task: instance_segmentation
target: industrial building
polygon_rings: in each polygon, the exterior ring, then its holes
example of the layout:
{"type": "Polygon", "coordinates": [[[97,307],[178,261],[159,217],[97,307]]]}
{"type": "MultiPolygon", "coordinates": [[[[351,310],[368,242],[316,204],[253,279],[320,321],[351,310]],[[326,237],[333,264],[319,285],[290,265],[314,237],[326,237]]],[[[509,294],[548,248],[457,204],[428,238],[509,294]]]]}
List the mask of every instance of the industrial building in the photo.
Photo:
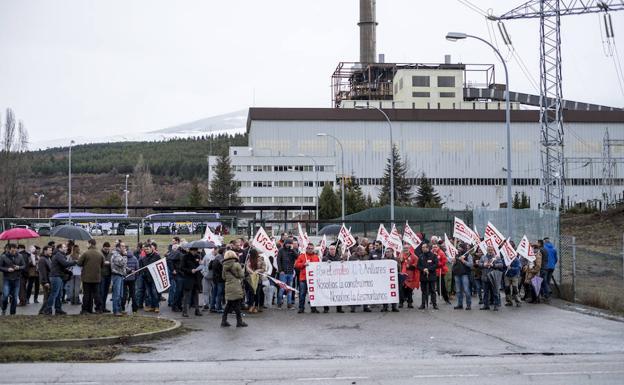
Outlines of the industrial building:
{"type": "MultiPolygon", "coordinates": [[[[505,85],[497,83],[494,65],[454,63],[449,55],[442,63],[385,63],[382,55],[376,58],[375,35],[375,0],[360,0],[360,62],[340,62],[331,77],[333,90],[333,108],[250,108],[247,125],[250,147],[229,149],[243,204],[268,205],[315,203],[322,187],[327,183],[338,185],[342,176],[356,178],[365,194],[377,199],[385,166],[390,153],[390,126],[378,108],[383,109],[392,123],[393,142],[398,148],[402,159],[407,162],[413,185],[423,174],[429,179],[449,209],[469,209],[477,207],[499,208],[506,203],[506,178],[505,85]]],[[[561,204],[567,206],[582,202],[599,202],[624,197],[624,113],[622,109],[566,100],[561,100],[565,122],[564,171],[563,180],[565,191],[561,204]]],[[[543,201],[542,134],[540,123],[540,96],[510,92],[511,114],[512,193],[524,193],[530,198],[531,208],[538,208],[543,201]]]]}

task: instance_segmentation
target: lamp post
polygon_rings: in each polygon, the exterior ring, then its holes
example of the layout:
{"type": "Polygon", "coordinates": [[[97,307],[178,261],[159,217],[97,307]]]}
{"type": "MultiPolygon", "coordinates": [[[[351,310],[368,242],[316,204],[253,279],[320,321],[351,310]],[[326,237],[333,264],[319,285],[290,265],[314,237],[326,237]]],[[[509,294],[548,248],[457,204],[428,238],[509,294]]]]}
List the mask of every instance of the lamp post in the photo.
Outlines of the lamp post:
{"type": "Polygon", "coordinates": [[[71,219],[72,199],[72,160],[71,156],[72,152],[72,145],[76,143],[74,142],[76,141],[72,140],[71,139],[69,147],[68,166],[68,224],[71,224],[71,219]]]}
{"type": "Polygon", "coordinates": [[[488,45],[498,56],[504,68],[506,89],[505,90],[506,120],[506,136],[507,176],[507,232],[510,239],[513,235],[512,230],[512,194],[511,153],[511,143],[510,120],[509,80],[508,71],[505,61],[499,51],[489,42],[479,37],[459,32],[450,32],[446,35],[446,39],[450,41],[455,41],[470,38],[478,40],[488,45]]]}
{"type": "Polygon", "coordinates": [[[393,129],[391,121],[388,116],[381,108],[374,106],[356,106],[355,109],[373,109],[379,111],[383,115],[387,122],[389,127],[390,149],[390,184],[389,188],[390,202],[390,214],[391,224],[394,224],[395,218],[395,199],[394,172],[393,135],[393,129]]]}
{"type": "Polygon", "coordinates": [[[344,165],[344,152],[342,144],[335,136],[325,133],[318,133],[317,136],[324,137],[329,137],[335,140],[338,144],[340,148],[341,152],[341,209],[341,219],[344,224],[345,218],[345,199],[344,172],[345,174],[344,165]]]}
{"type": "Polygon", "coordinates": [[[124,189],[125,197],[125,212],[127,218],[128,216],[128,193],[129,195],[128,187],[128,183],[129,175],[126,175],[125,178],[125,191],[124,189]]]}
{"type": "Polygon", "coordinates": [[[39,220],[40,216],[40,209],[41,199],[45,197],[45,195],[40,193],[34,193],[34,196],[37,197],[37,208],[38,206],[37,213],[37,217],[39,220]]]}
{"type": "Polygon", "coordinates": [[[318,235],[319,225],[318,221],[319,219],[319,194],[318,189],[319,185],[318,170],[318,165],[314,158],[311,156],[303,154],[298,154],[298,156],[302,157],[306,157],[308,158],[313,162],[315,170],[315,181],[316,191],[315,206],[316,228],[316,232],[318,235]]]}

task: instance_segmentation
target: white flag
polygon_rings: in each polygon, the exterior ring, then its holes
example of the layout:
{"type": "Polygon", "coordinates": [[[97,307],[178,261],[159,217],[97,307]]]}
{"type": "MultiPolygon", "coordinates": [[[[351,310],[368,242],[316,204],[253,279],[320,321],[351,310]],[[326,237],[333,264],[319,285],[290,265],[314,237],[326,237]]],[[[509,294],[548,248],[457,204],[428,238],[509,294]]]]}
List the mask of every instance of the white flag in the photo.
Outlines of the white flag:
{"type": "Polygon", "coordinates": [[[508,268],[511,264],[513,260],[517,255],[517,254],[510,242],[508,238],[507,240],[505,240],[502,246],[500,251],[503,256],[505,263],[505,264],[508,268]]]}
{"type": "Polygon", "coordinates": [[[398,230],[394,224],[392,224],[392,226],[390,236],[393,244],[398,245],[399,251],[401,251],[403,242],[402,244],[401,236],[398,230]]]}
{"type": "Polygon", "coordinates": [[[212,232],[209,226],[206,226],[206,230],[203,239],[207,241],[212,242],[217,246],[221,246],[222,244],[223,239],[222,237],[217,235],[212,232]]]}
{"type": "Polygon", "coordinates": [[[475,235],[472,234],[473,230],[468,226],[459,218],[455,217],[454,222],[453,237],[469,244],[475,244],[475,235]]]}
{"type": "Polygon", "coordinates": [[[320,243],[321,258],[324,255],[327,247],[327,242],[326,235],[324,234],[322,239],[320,243]]]}
{"type": "Polygon", "coordinates": [[[446,232],[444,235],[444,240],[446,251],[447,256],[450,260],[450,258],[454,258],[458,255],[458,251],[452,243],[447,236],[446,232]]]}
{"type": "Polygon", "coordinates": [[[380,224],[377,235],[376,240],[380,241],[384,247],[389,247],[389,243],[388,241],[390,237],[390,235],[387,231],[383,224],[380,224]]]}
{"type": "Polygon", "coordinates": [[[157,289],[159,293],[161,293],[166,290],[170,287],[170,282],[167,269],[166,260],[164,259],[159,259],[158,261],[154,262],[147,266],[148,271],[149,271],[157,289]]]}
{"type": "Polygon", "coordinates": [[[492,237],[484,239],[482,242],[479,243],[479,247],[484,255],[487,254],[487,247],[491,246],[492,247],[493,247],[495,251],[495,255],[498,256],[499,254],[499,248],[497,243],[493,237],[492,237]]]}
{"type": "Polygon", "coordinates": [[[264,253],[275,256],[278,252],[277,247],[272,239],[268,235],[264,229],[261,226],[258,231],[254,237],[252,242],[252,246],[256,248],[260,253],[264,253]]]}
{"type": "Polygon", "coordinates": [[[343,224],[339,232],[339,234],[337,238],[341,241],[342,245],[342,249],[343,253],[347,250],[354,246],[356,244],[356,240],[355,239],[350,232],[345,226],[344,224],[343,224]]]}
{"type": "Polygon", "coordinates": [[[404,229],[403,241],[409,243],[415,250],[422,242],[422,241],[415,232],[414,233],[407,221],[406,222],[404,229]]]}
{"type": "Polygon", "coordinates": [[[299,243],[299,248],[301,252],[305,252],[306,248],[310,241],[309,240],[307,233],[304,232],[300,223],[298,223],[299,243]]]}
{"type": "Polygon", "coordinates": [[[490,222],[488,222],[488,224],[485,230],[484,238],[494,238],[495,241],[497,245],[501,245],[505,240],[505,238],[499,230],[490,222]]]}
{"type": "Polygon", "coordinates": [[[532,247],[526,235],[524,235],[518,246],[516,250],[517,254],[521,256],[530,261],[534,261],[535,259],[535,255],[532,247]]]}

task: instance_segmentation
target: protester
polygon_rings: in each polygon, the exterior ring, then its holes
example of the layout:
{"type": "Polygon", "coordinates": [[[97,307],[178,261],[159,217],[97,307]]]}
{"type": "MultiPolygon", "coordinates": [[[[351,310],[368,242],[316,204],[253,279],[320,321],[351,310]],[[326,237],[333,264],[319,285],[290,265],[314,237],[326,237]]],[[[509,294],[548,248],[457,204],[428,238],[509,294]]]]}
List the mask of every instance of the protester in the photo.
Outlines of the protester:
{"type": "Polygon", "coordinates": [[[368,254],[369,254],[369,258],[372,260],[377,260],[382,259],[384,254],[382,242],[378,240],[377,240],[371,245],[373,245],[371,249],[368,254]]]}
{"type": "Polygon", "coordinates": [[[87,251],[82,254],[76,264],[82,267],[81,277],[83,290],[82,308],[80,314],[89,314],[93,313],[93,307],[95,303],[95,312],[99,314],[103,312],[103,307],[100,286],[102,278],[102,270],[104,266],[105,257],[96,247],[96,240],[92,239],[88,241],[89,245],[87,251]]]}
{"type": "Polygon", "coordinates": [[[213,248],[210,252],[206,253],[202,259],[200,263],[201,267],[202,283],[203,310],[210,310],[210,304],[212,301],[211,297],[214,289],[214,278],[212,270],[209,267],[211,261],[215,258],[217,250],[213,248]]]}
{"type": "Polygon", "coordinates": [[[550,241],[550,239],[546,237],[543,241],[543,247],[546,253],[542,252],[543,259],[545,255],[546,257],[547,264],[542,263],[540,275],[543,280],[542,283],[542,294],[544,302],[547,303],[550,301],[550,297],[552,292],[550,286],[550,282],[552,278],[554,270],[558,261],[558,256],[557,251],[555,247],[550,241]]]}
{"type": "Polygon", "coordinates": [[[466,301],[466,310],[471,310],[472,298],[469,283],[470,272],[473,266],[473,260],[472,255],[465,250],[465,247],[460,247],[458,250],[459,253],[457,257],[451,259],[453,277],[455,282],[455,286],[457,298],[457,304],[453,309],[463,309],[463,298],[465,295],[466,301]]]}
{"type": "Polygon", "coordinates": [[[438,260],[438,265],[436,271],[436,291],[441,294],[446,304],[451,304],[448,293],[446,285],[446,274],[448,273],[447,258],[445,251],[439,244],[432,244],[431,249],[432,253],[437,256],[438,260]]]}
{"type": "Polygon", "coordinates": [[[491,300],[494,306],[493,310],[498,312],[500,305],[500,286],[502,271],[504,264],[501,258],[496,254],[495,249],[491,246],[487,246],[487,252],[479,261],[479,265],[481,268],[481,281],[482,279],[484,293],[483,298],[483,305],[479,310],[490,310],[491,300]]]}
{"type": "Polygon", "coordinates": [[[128,260],[127,258],[126,245],[123,242],[117,243],[111,257],[111,274],[112,290],[113,312],[113,316],[123,316],[122,310],[123,294],[124,280],[127,270],[127,264],[128,260]]]}
{"type": "Polygon", "coordinates": [[[242,281],[244,277],[244,273],[239,261],[238,255],[233,250],[227,250],[224,255],[222,276],[225,282],[225,296],[226,304],[221,323],[222,328],[231,326],[227,320],[228,314],[233,311],[235,312],[237,321],[236,327],[244,327],[249,326],[243,321],[241,311],[241,302],[245,296],[242,287],[242,281]]]}
{"type": "Polygon", "coordinates": [[[250,307],[249,312],[252,313],[263,312],[262,308],[264,303],[264,293],[262,289],[262,280],[263,276],[261,274],[265,273],[266,269],[264,260],[255,248],[251,248],[249,251],[247,261],[245,265],[245,268],[248,274],[246,278],[250,286],[253,291],[253,295],[248,305],[250,307]]]}
{"type": "MultiPolygon", "coordinates": [[[[316,254],[314,245],[311,241],[306,247],[305,253],[300,254],[296,261],[294,265],[299,271],[299,308],[298,313],[304,313],[305,309],[305,305],[307,293],[307,284],[306,269],[310,262],[321,262],[317,254],[316,254]]],[[[315,306],[310,309],[312,313],[319,313],[315,306]]]]}
{"type": "Polygon", "coordinates": [[[28,258],[26,265],[27,277],[26,292],[26,296],[25,300],[26,304],[29,304],[31,295],[33,295],[33,303],[39,303],[38,299],[40,288],[40,283],[38,269],[38,264],[40,257],[40,252],[41,250],[39,246],[31,246],[30,252],[28,258]]]}
{"type": "MultiPolygon", "coordinates": [[[[66,292],[72,305],[81,305],[80,296],[81,268],[79,265],[75,265],[71,267],[71,276],[65,287],[66,292]]],[[[79,260],[80,254],[80,249],[78,245],[74,244],[67,257],[67,260],[76,262],[79,260]]]]}
{"type": "Polygon", "coordinates": [[[102,306],[102,311],[105,313],[110,313],[110,310],[106,309],[107,303],[107,298],[110,290],[111,282],[111,258],[112,256],[110,242],[104,242],[102,246],[101,252],[104,257],[104,265],[101,270],[100,294],[102,306]]]}
{"type": "MultiPolygon", "coordinates": [[[[415,256],[410,262],[410,256],[405,254],[410,252],[408,248],[404,248],[404,253],[400,254],[402,256],[397,258],[392,248],[388,248],[383,256],[383,259],[395,261],[396,265],[396,271],[401,272],[401,262],[399,261],[404,261],[403,264],[406,265],[411,262],[415,262],[415,256]]],[[[391,312],[399,312],[399,310],[396,303],[391,303],[391,312]]],[[[402,289],[401,280],[399,277],[399,299],[402,305],[401,296],[402,289]]],[[[387,303],[381,307],[381,312],[388,312],[389,307],[387,303]]],[[[410,300],[408,303],[408,307],[413,307],[410,300]]],[[[401,274],[398,275],[401,276],[401,274]]]]}
{"type": "Polygon", "coordinates": [[[518,287],[521,268],[520,258],[516,256],[511,262],[510,266],[506,266],[506,269],[504,277],[505,295],[505,299],[506,301],[505,306],[513,306],[512,298],[517,307],[521,307],[519,295],[519,291],[518,287]]]}
{"type": "Polygon", "coordinates": [[[9,243],[4,254],[0,258],[0,271],[4,273],[2,308],[2,315],[6,315],[9,297],[11,297],[10,315],[15,315],[16,313],[17,302],[19,299],[19,295],[21,275],[25,268],[25,264],[23,259],[17,252],[17,245],[9,243]]]}
{"type": "MultiPolygon", "coordinates": [[[[365,261],[369,259],[369,256],[367,255],[364,247],[359,245],[354,246],[355,252],[348,257],[346,261],[365,261]]],[[[371,312],[370,306],[367,304],[362,304],[363,312],[371,312]]],[[[350,305],[350,312],[355,313],[357,306],[355,305],[350,305]]]]}
{"type": "Polygon", "coordinates": [[[209,264],[209,269],[212,273],[214,282],[213,290],[211,295],[210,312],[215,313],[222,312],[223,308],[225,285],[225,281],[223,277],[223,265],[224,255],[226,251],[224,247],[219,247],[216,251],[215,257],[209,264]]]}
{"type": "MultiPolygon", "coordinates": [[[[331,244],[327,249],[325,254],[322,259],[323,262],[342,262],[344,261],[342,257],[343,256],[338,255],[337,250],[337,248],[335,244],[331,244]]],[[[344,313],[342,306],[337,306],[336,308],[336,312],[339,313],[344,313]]],[[[328,307],[330,306],[324,306],[324,313],[328,313],[330,308],[328,307]]]]}
{"type": "Polygon", "coordinates": [[[50,315],[52,314],[52,307],[54,307],[54,315],[63,315],[68,314],[62,310],[62,303],[61,299],[62,295],[62,290],[64,283],[67,279],[65,279],[69,274],[66,269],[75,265],[76,265],[76,261],[67,261],[67,254],[68,250],[66,244],[59,244],[52,258],[49,276],[51,284],[51,292],[48,299],[47,306],[45,314],[50,315]]]}
{"type": "MultiPolygon", "coordinates": [[[[289,286],[293,286],[294,270],[294,263],[297,258],[297,252],[293,245],[293,239],[286,239],[282,248],[278,252],[277,261],[277,265],[279,273],[279,280],[289,286]]],[[[293,292],[289,291],[287,294],[287,308],[292,310],[294,301],[293,296],[293,292]]],[[[280,287],[277,298],[277,306],[281,309],[283,301],[284,289],[280,287]]]]}
{"type": "Polygon", "coordinates": [[[39,281],[44,295],[41,307],[40,308],[38,314],[45,314],[47,307],[47,303],[49,296],[51,288],[49,276],[51,265],[52,246],[44,246],[42,253],[39,259],[37,267],[39,281]]]}
{"type": "Polygon", "coordinates": [[[24,306],[27,304],[26,297],[26,287],[28,279],[28,266],[30,258],[30,253],[27,253],[26,246],[22,244],[18,244],[17,250],[18,254],[24,262],[24,269],[20,270],[19,300],[18,306],[24,306]]]}
{"type": "Polygon", "coordinates": [[[482,286],[483,288],[481,277],[482,275],[481,268],[479,265],[480,260],[483,255],[483,253],[480,247],[477,247],[475,251],[472,253],[473,261],[473,267],[471,277],[472,275],[474,285],[471,288],[473,295],[477,295],[479,300],[479,305],[483,305],[483,293],[482,286]]]}
{"type": "Polygon", "coordinates": [[[135,285],[137,276],[136,272],[139,267],[139,262],[136,256],[131,252],[127,252],[127,274],[124,280],[124,285],[122,307],[122,312],[126,312],[125,308],[128,303],[132,300],[132,314],[136,314],[138,310],[138,303],[136,297],[136,289],[135,285]]]}
{"type": "MultiPolygon", "coordinates": [[[[412,250],[409,245],[405,245],[398,260],[400,266],[399,269],[399,286],[400,290],[399,301],[399,308],[403,308],[405,302],[407,302],[407,308],[414,308],[413,303],[413,290],[420,288],[420,273],[418,269],[418,259],[412,250]]],[[[394,252],[393,248],[387,248],[383,259],[388,259],[393,258],[394,252]]]]}
{"type": "Polygon", "coordinates": [[[177,269],[178,275],[182,277],[181,285],[177,289],[183,291],[182,306],[182,317],[189,317],[189,307],[195,307],[195,316],[202,316],[200,309],[198,296],[201,279],[201,267],[200,265],[201,257],[197,248],[189,248],[187,252],[181,256],[179,265],[177,269]]]}
{"type": "Polygon", "coordinates": [[[532,284],[533,277],[539,276],[544,258],[541,252],[540,244],[532,244],[531,246],[533,249],[535,256],[535,260],[530,262],[524,267],[525,271],[524,289],[525,291],[525,300],[530,297],[529,303],[539,303],[539,292],[536,292],[532,284]]]}
{"type": "Polygon", "coordinates": [[[419,309],[423,310],[431,303],[434,309],[438,309],[436,296],[435,292],[436,270],[438,266],[438,260],[436,255],[431,252],[428,244],[424,243],[420,245],[421,249],[421,253],[418,257],[418,268],[420,275],[422,298],[419,309]]]}
{"type": "MultiPolygon", "coordinates": [[[[146,301],[148,306],[145,306],[144,311],[159,313],[160,311],[160,294],[157,289],[149,270],[147,268],[142,271],[147,295],[146,301]]],[[[145,256],[140,262],[140,267],[145,267],[160,260],[160,256],[157,252],[157,247],[156,243],[152,242],[143,244],[143,249],[145,256]]]]}

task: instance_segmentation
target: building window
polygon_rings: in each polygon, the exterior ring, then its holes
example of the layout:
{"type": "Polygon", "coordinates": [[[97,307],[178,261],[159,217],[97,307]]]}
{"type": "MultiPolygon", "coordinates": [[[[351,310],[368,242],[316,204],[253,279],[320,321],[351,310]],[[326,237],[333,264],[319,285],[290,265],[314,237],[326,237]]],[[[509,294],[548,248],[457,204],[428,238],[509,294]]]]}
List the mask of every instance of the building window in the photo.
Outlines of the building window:
{"type": "Polygon", "coordinates": [[[272,182],[270,181],[254,181],[253,183],[253,187],[272,187],[272,182]]]}
{"type": "Polygon", "coordinates": [[[399,89],[400,91],[403,87],[403,78],[400,78],[399,81],[399,89]]]}
{"type": "Polygon", "coordinates": [[[430,92],[412,92],[412,96],[416,98],[429,98],[430,96],[430,92]]]}
{"type": "Polygon", "coordinates": [[[428,76],[412,76],[412,86],[415,87],[429,87],[430,85],[430,77],[428,76]]]}
{"type": "Polygon", "coordinates": [[[456,93],[454,92],[440,92],[440,97],[443,98],[455,98],[456,93]]]}
{"type": "Polygon", "coordinates": [[[455,87],[455,77],[453,76],[438,76],[438,87],[455,87]]]}

